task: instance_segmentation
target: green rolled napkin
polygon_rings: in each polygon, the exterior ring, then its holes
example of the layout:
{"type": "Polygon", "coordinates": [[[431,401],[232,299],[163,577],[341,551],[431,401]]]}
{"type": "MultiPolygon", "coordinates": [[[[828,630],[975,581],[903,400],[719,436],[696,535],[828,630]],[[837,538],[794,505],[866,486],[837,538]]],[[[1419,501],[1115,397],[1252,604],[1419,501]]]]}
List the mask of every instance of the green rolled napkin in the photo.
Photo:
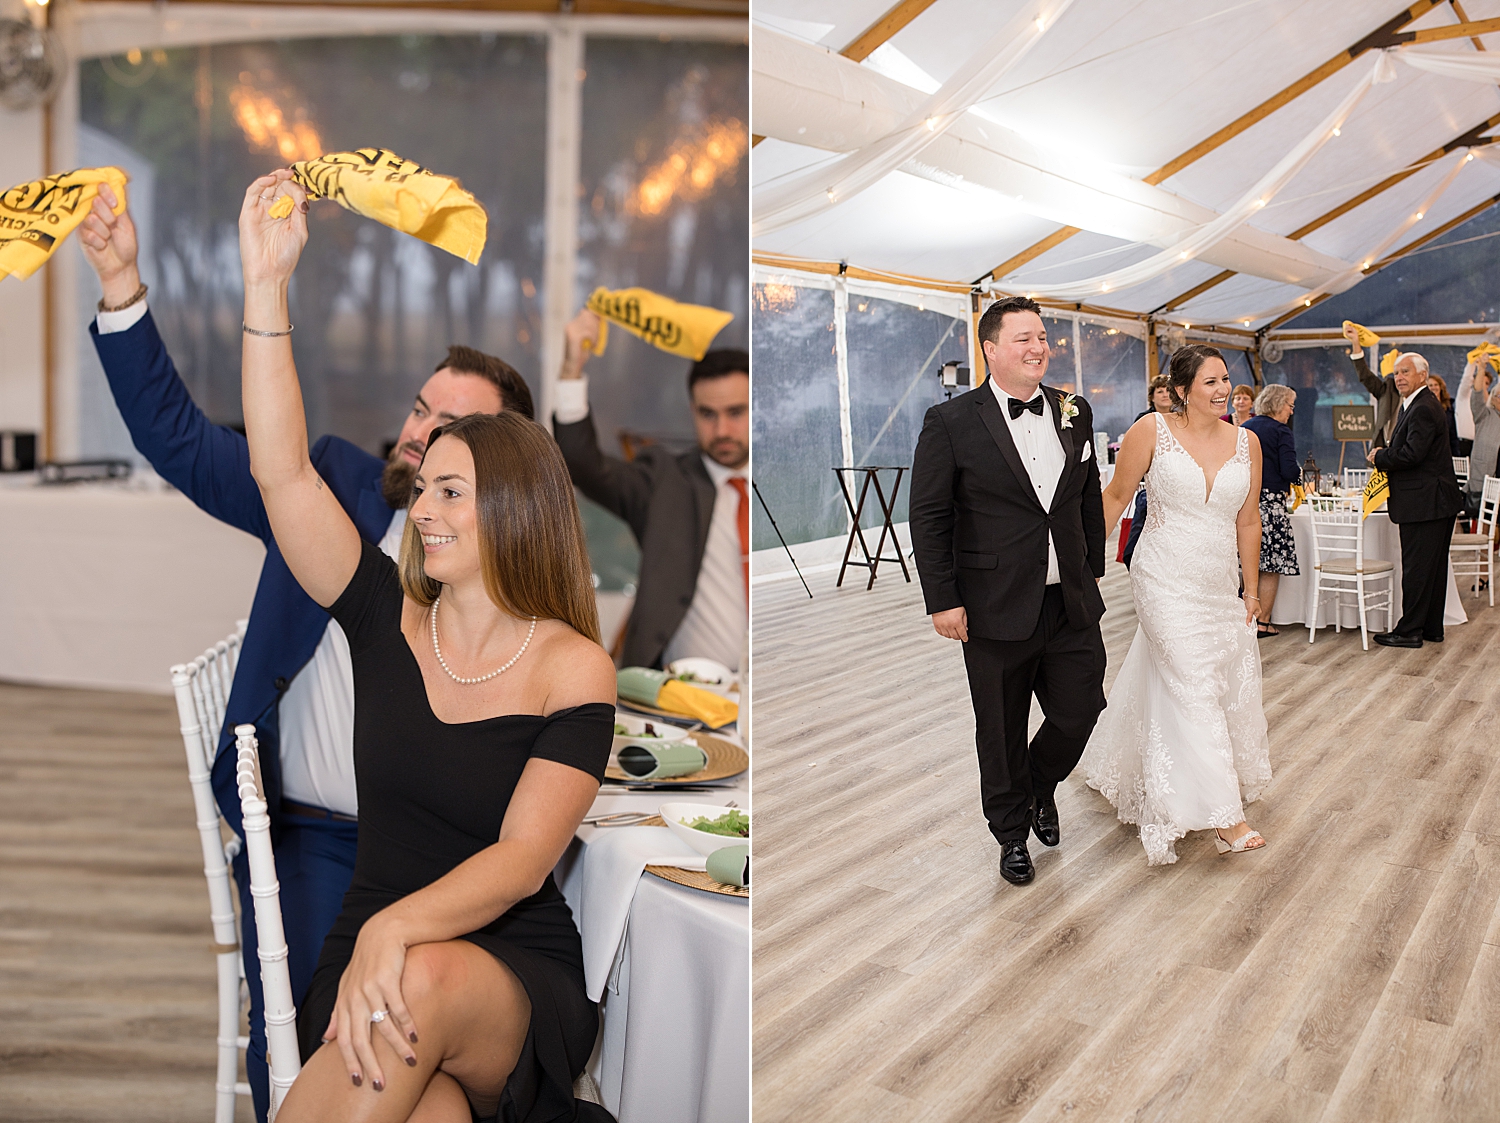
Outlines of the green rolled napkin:
{"type": "Polygon", "coordinates": [[[750,869],[748,844],[739,844],[720,848],[706,858],[706,873],[720,883],[744,887],[749,885],[750,869]]]}

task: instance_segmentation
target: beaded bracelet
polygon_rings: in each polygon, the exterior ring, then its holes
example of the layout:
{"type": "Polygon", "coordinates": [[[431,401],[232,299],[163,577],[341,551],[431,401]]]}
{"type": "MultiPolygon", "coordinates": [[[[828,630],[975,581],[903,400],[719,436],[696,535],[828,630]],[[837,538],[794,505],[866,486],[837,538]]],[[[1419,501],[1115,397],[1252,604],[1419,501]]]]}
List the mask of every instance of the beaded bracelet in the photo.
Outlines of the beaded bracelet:
{"type": "Polygon", "coordinates": [[[286,336],[291,334],[293,330],[293,325],[289,325],[288,329],[281,331],[268,332],[250,328],[242,322],[242,331],[246,334],[262,337],[272,338],[286,336]]]}
{"type": "Polygon", "coordinates": [[[97,308],[98,312],[115,312],[122,311],[136,304],[146,296],[148,287],[145,283],[141,283],[135,293],[124,302],[116,306],[107,306],[102,298],[98,301],[97,308]]]}

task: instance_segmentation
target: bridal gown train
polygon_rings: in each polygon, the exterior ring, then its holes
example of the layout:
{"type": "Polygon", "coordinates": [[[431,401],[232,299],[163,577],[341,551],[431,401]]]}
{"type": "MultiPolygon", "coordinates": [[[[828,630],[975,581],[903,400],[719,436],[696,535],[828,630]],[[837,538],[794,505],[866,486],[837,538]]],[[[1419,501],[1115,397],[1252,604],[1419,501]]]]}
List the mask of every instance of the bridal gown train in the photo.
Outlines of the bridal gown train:
{"type": "Polygon", "coordinates": [[[1254,626],[1245,624],[1245,603],[1240,599],[1236,518],[1251,485],[1251,464],[1247,431],[1238,431],[1235,455],[1220,469],[1209,492],[1205,474],[1158,413],[1155,454],[1146,478],[1147,516],[1130,572],[1139,627],[1080,763],[1087,782],[1114,805],[1122,822],[1138,825],[1149,865],[1176,862],[1175,842],[1189,831],[1230,827],[1244,820],[1243,803],[1255,801],[1271,777],[1267,728],[1262,708],[1261,668],[1254,626]]]}

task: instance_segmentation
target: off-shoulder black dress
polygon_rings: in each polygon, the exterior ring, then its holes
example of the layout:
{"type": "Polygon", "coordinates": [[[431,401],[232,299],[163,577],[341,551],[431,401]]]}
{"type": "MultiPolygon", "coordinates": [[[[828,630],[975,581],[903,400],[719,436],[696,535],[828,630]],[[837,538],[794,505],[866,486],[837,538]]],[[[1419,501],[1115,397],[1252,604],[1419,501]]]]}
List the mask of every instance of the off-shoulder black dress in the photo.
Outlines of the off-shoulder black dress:
{"type": "MultiPolygon", "coordinates": [[[[421,671],[400,628],[403,597],[394,563],[375,547],[365,542],[357,572],[330,611],[348,636],[355,684],[354,754],[360,813],[357,857],[351,886],[325,944],[297,1019],[304,1061],[317,1049],[336,1002],[338,984],[363,923],[381,909],[436,880],[497,840],[507,806],[528,759],[535,757],[560,762],[602,779],[611,746],[614,707],[594,703],[546,715],[507,715],[459,724],[442,723],[430,708],[421,671]]],[[[530,1028],[521,1056],[506,1088],[497,1118],[505,1123],[541,1123],[612,1120],[602,1107],[573,1099],[572,1084],[584,1067],[597,1036],[597,1007],[586,997],[580,936],[569,908],[550,874],[542,888],[481,929],[463,936],[507,965],[525,986],[532,1008],[530,1028]]]]}

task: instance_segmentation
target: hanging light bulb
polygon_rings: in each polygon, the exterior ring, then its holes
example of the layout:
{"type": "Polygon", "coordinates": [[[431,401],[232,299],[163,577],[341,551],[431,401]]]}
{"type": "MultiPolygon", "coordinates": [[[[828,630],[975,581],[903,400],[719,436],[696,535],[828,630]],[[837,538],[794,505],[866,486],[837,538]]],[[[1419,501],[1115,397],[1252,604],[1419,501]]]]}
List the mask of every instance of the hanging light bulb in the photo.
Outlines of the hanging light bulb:
{"type": "Polygon", "coordinates": [[[1338,127],[1334,127],[1332,130],[1332,136],[1337,137],[1341,135],[1341,129],[1338,127]]]}
{"type": "Polygon", "coordinates": [[[829,187],[826,191],[826,195],[830,202],[836,202],[836,195],[834,187],[829,187]]]}
{"type": "Polygon", "coordinates": [[[1416,220],[1420,220],[1424,218],[1425,212],[1418,211],[1414,216],[1416,220]]]}
{"type": "Polygon", "coordinates": [[[1039,14],[1035,19],[1035,23],[1038,31],[1043,33],[1046,29],[1044,17],[1039,14]]]}

